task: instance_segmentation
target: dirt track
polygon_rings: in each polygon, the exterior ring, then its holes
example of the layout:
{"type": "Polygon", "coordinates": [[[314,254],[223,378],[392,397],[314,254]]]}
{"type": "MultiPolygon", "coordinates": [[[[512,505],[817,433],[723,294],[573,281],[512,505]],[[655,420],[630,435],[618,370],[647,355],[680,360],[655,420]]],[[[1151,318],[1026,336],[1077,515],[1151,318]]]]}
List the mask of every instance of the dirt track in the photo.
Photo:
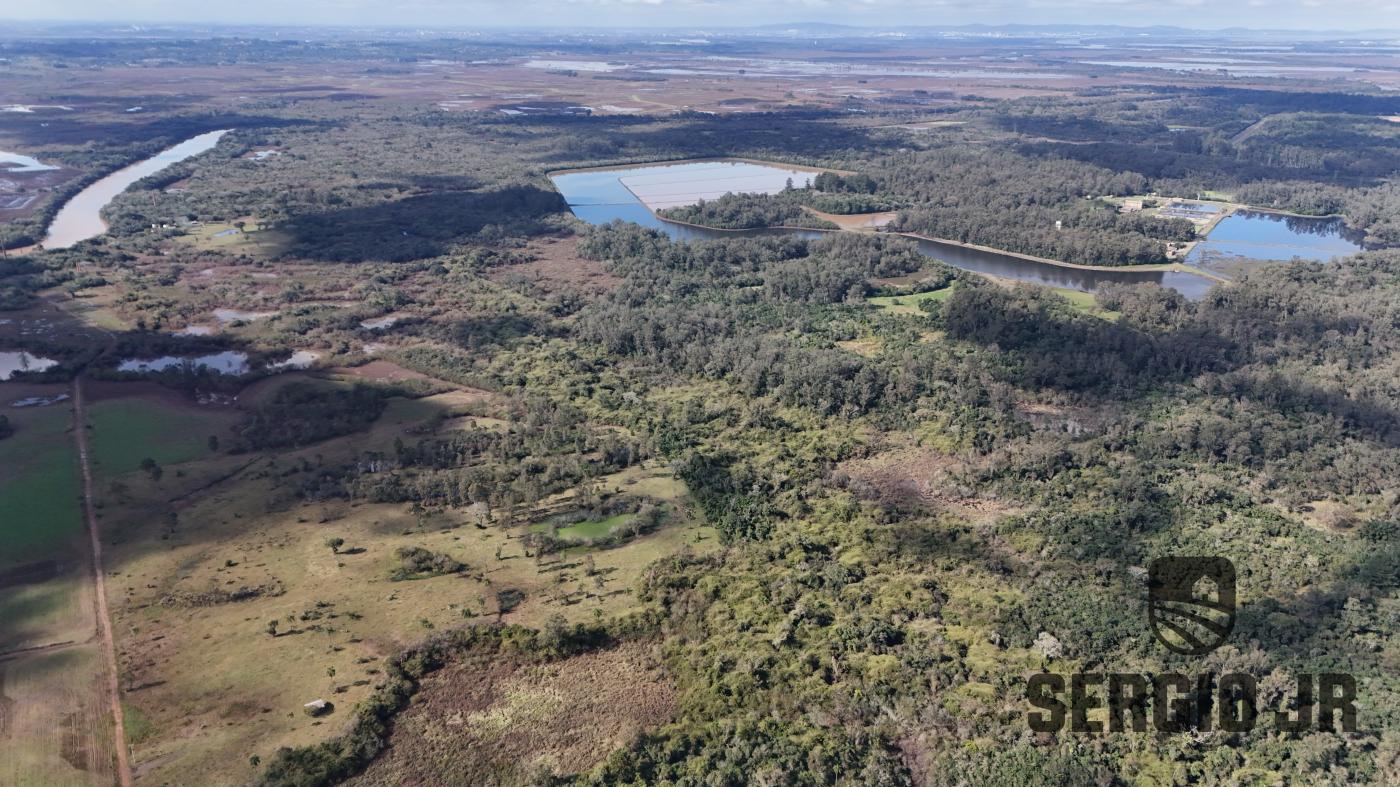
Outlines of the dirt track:
{"type": "Polygon", "coordinates": [[[124,734],[124,720],[120,697],[117,660],[108,609],[102,558],[100,531],[95,511],[92,476],[89,458],[85,409],[81,376],[74,379],[72,398],[74,405],[74,437],[78,453],[83,484],[84,515],[91,541],[93,578],[97,628],[102,641],[104,667],[114,725],[113,731],[119,781],[122,787],[132,787],[133,781],[124,734]]]}

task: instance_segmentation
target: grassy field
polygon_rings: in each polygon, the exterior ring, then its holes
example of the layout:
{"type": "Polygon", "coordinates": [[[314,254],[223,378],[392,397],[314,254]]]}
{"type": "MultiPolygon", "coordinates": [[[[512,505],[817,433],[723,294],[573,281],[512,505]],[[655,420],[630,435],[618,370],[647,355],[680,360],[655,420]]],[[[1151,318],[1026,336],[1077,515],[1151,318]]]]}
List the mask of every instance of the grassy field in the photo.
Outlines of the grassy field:
{"type": "Polygon", "coordinates": [[[102,683],[98,645],[94,644],[0,662],[0,784],[52,787],[108,785],[116,782],[111,724],[102,683]]]}
{"type": "Polygon", "coordinates": [[[874,297],[867,299],[867,303],[894,314],[922,315],[918,305],[925,301],[940,302],[947,299],[954,290],[951,286],[943,289],[907,295],[874,297]]]}
{"type": "Polygon", "coordinates": [[[64,642],[81,642],[92,636],[94,630],[92,600],[87,566],[75,549],[59,563],[57,575],[43,581],[12,585],[0,588],[0,653],[64,642]]]}
{"type": "Polygon", "coordinates": [[[202,250],[217,250],[261,256],[268,256],[281,253],[287,244],[287,239],[284,234],[274,230],[258,230],[256,221],[249,220],[241,231],[234,224],[227,222],[208,222],[190,230],[184,237],[185,241],[202,250]]]}
{"type": "Polygon", "coordinates": [[[349,784],[366,787],[414,784],[494,785],[541,783],[533,778],[543,772],[559,775],[583,772],[639,733],[669,720],[675,705],[675,690],[650,646],[631,644],[550,664],[518,665],[506,660],[468,659],[429,677],[411,709],[397,718],[389,752],[349,784]]]}
{"type": "MultiPolygon", "coordinates": [[[[242,784],[254,774],[248,757],[269,758],[278,747],[314,743],[338,732],[353,707],[380,678],[383,659],[437,630],[498,620],[540,627],[554,613],[576,622],[627,612],[636,605],[632,590],[648,563],[686,548],[704,550],[716,544],[713,531],[679,515],[660,530],[608,550],[579,547],[539,559],[526,557],[520,539],[528,527],[479,529],[465,511],[415,511],[410,505],[303,500],[297,480],[286,480],[286,468],[345,461],[369,450],[392,453],[394,441],[460,405],[457,392],[416,399],[395,399],[368,431],[265,457],[209,452],[206,435],[228,427],[226,411],[186,408],[171,419],[152,415],[174,412],[168,403],[111,399],[93,404],[92,449],[105,468],[99,488],[102,521],[114,544],[108,553],[109,581],[127,704],[141,721],[141,735],[132,741],[135,767],[152,783],[177,783],[197,772],[211,784],[242,784]],[[392,582],[402,546],[414,546],[449,555],[469,567],[461,574],[392,582]],[[338,708],[329,718],[313,719],[300,712],[303,702],[324,697],[338,708]],[[144,455],[172,465],[158,482],[136,468],[144,455]],[[500,614],[499,594],[510,589],[524,597],[509,613],[500,614]],[[585,575],[584,554],[592,554],[596,575],[585,575]],[[345,539],[338,555],[325,544],[332,537],[345,539]],[[266,628],[272,619],[278,623],[275,637],[266,628]]],[[[603,486],[666,501],[684,493],[684,488],[661,466],[633,469],[600,479],[603,486]]]]}
{"type": "Polygon", "coordinates": [[[0,387],[0,406],[15,428],[15,435],[0,442],[0,654],[12,654],[0,659],[0,785],[76,785],[109,784],[114,780],[113,751],[97,644],[90,641],[94,634],[94,606],[79,494],[81,489],[74,446],[70,401],[45,406],[16,408],[8,403],[28,397],[53,397],[68,390],[63,386],[6,384],[0,387]],[[48,649],[20,655],[17,650],[48,649]]]}
{"type": "Polygon", "coordinates": [[[1120,316],[1119,312],[1107,310],[1098,306],[1093,293],[1082,292],[1063,288],[1052,288],[1056,293],[1067,300],[1079,311],[1106,319],[1115,320],[1120,316]]]}
{"type": "MultiPolygon", "coordinates": [[[[583,541],[603,538],[611,534],[614,530],[631,521],[635,515],[623,513],[611,516],[598,520],[586,520],[558,528],[555,532],[558,537],[568,540],[583,541]]],[[[542,523],[532,526],[532,530],[539,532],[548,532],[550,528],[549,523],[542,523]]]]}
{"type": "MultiPolygon", "coordinates": [[[[943,289],[907,295],[871,297],[867,299],[867,303],[894,314],[923,315],[918,305],[925,301],[941,302],[947,299],[954,291],[955,287],[948,287],[943,289]]],[[[1100,308],[1096,303],[1094,294],[1065,288],[1051,287],[1054,292],[1069,301],[1076,310],[1106,319],[1116,319],[1120,313],[1100,308]]]]}
{"type": "MultiPolygon", "coordinates": [[[[83,530],[79,501],[78,471],[70,428],[72,415],[67,401],[47,406],[21,408],[5,407],[3,411],[15,428],[15,435],[0,441],[0,569],[52,557],[83,530]]],[[[56,386],[22,386],[7,384],[2,395],[4,402],[31,396],[51,396],[66,390],[56,386]]]]}
{"type": "Polygon", "coordinates": [[[163,466],[186,462],[209,453],[208,438],[212,435],[224,438],[231,417],[220,411],[202,411],[192,406],[172,406],[171,402],[153,397],[105,399],[93,403],[87,408],[91,435],[91,457],[94,475],[99,479],[112,478],[138,469],[144,459],[149,458],[163,466]]]}

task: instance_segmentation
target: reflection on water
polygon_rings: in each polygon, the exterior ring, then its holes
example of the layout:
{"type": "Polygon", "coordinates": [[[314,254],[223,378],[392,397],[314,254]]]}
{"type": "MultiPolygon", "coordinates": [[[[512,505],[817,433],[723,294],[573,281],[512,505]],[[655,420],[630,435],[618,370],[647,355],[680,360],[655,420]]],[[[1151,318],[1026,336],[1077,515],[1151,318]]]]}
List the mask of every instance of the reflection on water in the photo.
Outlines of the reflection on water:
{"type": "MultiPolygon", "coordinates": [[[[702,166],[712,162],[699,162],[694,164],[649,166],[609,170],[579,172],[556,175],[551,178],[576,216],[590,224],[603,224],[616,220],[628,221],[664,232],[675,240],[686,241],[740,237],[750,235],[785,233],[789,231],[765,229],[761,230],[728,231],[694,227],[661,220],[634,195],[623,182],[623,178],[668,172],[682,177],[688,167],[702,166]]],[[[791,231],[807,237],[820,237],[820,233],[813,231],[791,231]]],[[[698,169],[691,172],[712,173],[707,169],[698,169]]]]}
{"type": "Polygon", "coordinates": [[[1347,228],[1341,218],[1308,218],[1253,211],[1238,211],[1219,222],[1202,242],[1198,243],[1187,258],[1188,263],[1208,269],[1230,261],[1285,261],[1297,258],[1319,261],[1326,261],[1360,251],[1362,234],[1347,228]]]}
{"type": "Polygon", "coordinates": [[[52,222],[42,243],[43,247],[49,249],[67,248],[81,241],[101,235],[108,228],[100,215],[101,210],[113,199],[138,180],[154,174],[173,164],[211,149],[227,131],[221,130],[201,134],[165,150],[147,159],[112,173],[85,188],[62,206],[52,222]]]}
{"type": "Polygon", "coordinates": [[[41,372],[59,365],[56,360],[36,356],[24,351],[0,351],[0,381],[8,380],[17,373],[34,372],[41,372]]]}
{"type": "Polygon", "coordinates": [[[633,169],[618,177],[618,181],[648,208],[655,210],[694,204],[702,200],[712,200],[730,193],[748,193],[777,194],[789,184],[798,187],[808,186],[816,173],[736,161],[715,161],[640,168],[633,169]]]}
{"type": "Polygon", "coordinates": [[[156,372],[174,369],[183,369],[189,371],[205,369],[224,374],[241,375],[250,371],[247,353],[232,351],[226,351],[218,353],[191,357],[165,356],[151,359],[128,359],[121,362],[118,367],[119,372],[156,372]]]}
{"type": "MultiPolygon", "coordinates": [[[[687,226],[661,220],[628,189],[624,182],[639,176],[673,175],[667,179],[671,191],[680,190],[686,172],[697,172],[704,178],[713,177],[714,170],[702,167],[713,162],[699,162],[691,164],[650,166],[566,173],[550,177],[578,218],[591,224],[604,224],[618,219],[659,230],[678,241],[712,240],[763,234],[794,234],[811,239],[823,235],[819,231],[770,229],[741,231],[725,231],[687,226]]],[[[961,269],[1027,282],[1089,292],[1106,283],[1133,283],[1154,282],[1177,290],[1190,300],[1201,298],[1213,283],[1204,277],[1182,272],[1104,271],[1078,269],[1038,262],[1006,254],[967,248],[954,244],[919,239],[918,246],[924,254],[961,269]]]]}
{"type": "Polygon", "coordinates": [[[1150,272],[1125,270],[1117,271],[1089,270],[1036,262],[1005,254],[968,248],[948,243],[919,239],[917,243],[924,254],[961,269],[1015,280],[1091,293],[1103,284],[1115,283],[1130,284],[1150,282],[1177,290],[1191,301],[1203,297],[1213,284],[1210,280],[1194,274],[1174,271],[1150,272]]]}
{"type": "Polygon", "coordinates": [[[273,370],[301,370],[309,368],[312,364],[320,358],[319,353],[303,350],[295,351],[288,359],[282,361],[268,364],[268,369],[273,370]]]}

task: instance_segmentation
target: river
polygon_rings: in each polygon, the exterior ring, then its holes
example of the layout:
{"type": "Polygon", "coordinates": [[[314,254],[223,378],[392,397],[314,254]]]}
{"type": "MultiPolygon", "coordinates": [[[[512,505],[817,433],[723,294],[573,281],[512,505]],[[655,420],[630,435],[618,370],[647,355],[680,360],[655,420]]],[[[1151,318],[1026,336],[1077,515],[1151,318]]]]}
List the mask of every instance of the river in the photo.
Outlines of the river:
{"type": "Polygon", "coordinates": [[[137,181],[154,174],[172,165],[213,148],[228,130],[217,130],[198,135],[173,146],[149,158],[116,171],[89,185],[62,206],[51,223],[41,245],[47,249],[69,248],[79,242],[101,235],[108,229],[101,216],[102,209],[121,193],[137,181]]]}

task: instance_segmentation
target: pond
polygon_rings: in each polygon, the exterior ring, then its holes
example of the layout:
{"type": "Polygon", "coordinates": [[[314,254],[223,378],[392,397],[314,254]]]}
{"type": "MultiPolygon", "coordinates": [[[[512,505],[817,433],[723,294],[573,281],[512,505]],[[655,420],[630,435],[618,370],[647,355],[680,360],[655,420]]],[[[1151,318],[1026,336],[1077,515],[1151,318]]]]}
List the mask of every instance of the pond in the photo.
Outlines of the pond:
{"type": "Polygon", "coordinates": [[[1264,212],[1241,210],[1221,220],[1185,259],[1187,263],[1206,269],[1237,261],[1286,261],[1296,258],[1320,261],[1326,261],[1362,250],[1362,233],[1348,229],[1341,218],[1304,218],[1264,212]]]}
{"type": "Polygon", "coordinates": [[[191,357],[166,356],[150,359],[128,359],[121,362],[116,370],[123,372],[158,372],[173,369],[184,369],[190,371],[206,369],[223,374],[240,375],[249,373],[251,367],[246,353],[233,351],[225,351],[218,353],[191,357]]]}
{"type": "MultiPolygon", "coordinates": [[[[600,225],[619,219],[662,231],[677,241],[708,240],[766,234],[794,234],[811,239],[821,237],[818,231],[769,229],[742,231],[728,231],[689,226],[661,220],[634,191],[638,188],[657,200],[669,201],[695,193],[715,193],[720,178],[727,172],[739,179],[734,182],[748,188],[757,185],[771,193],[780,190],[795,171],[773,166],[745,163],[746,169],[726,169],[715,164],[732,165],[738,162],[695,162],[689,163],[598,169],[560,173],[549,176],[579,220],[600,225]]],[[[1050,264],[999,252],[975,249],[941,241],[917,240],[922,253],[958,268],[1013,280],[1090,292],[1103,284],[1154,282],[1177,290],[1190,299],[1201,298],[1213,283],[1207,278],[1186,272],[1112,271],[1091,270],[1050,264]]],[[[808,178],[814,173],[796,172],[800,176],[808,178]]]]}
{"type": "Polygon", "coordinates": [[[58,166],[45,164],[32,157],[12,152],[0,151],[0,173],[27,173],[58,170],[58,166]]]}
{"type": "Polygon", "coordinates": [[[229,308],[217,308],[212,311],[213,318],[221,324],[227,325],[237,322],[251,322],[268,318],[276,315],[277,311],[270,311],[262,312],[229,308]]]}
{"type": "Polygon", "coordinates": [[[286,360],[267,364],[267,369],[272,370],[282,371],[289,370],[303,370],[308,368],[320,358],[320,353],[304,350],[294,351],[286,360]]]}
{"type": "Polygon", "coordinates": [[[17,373],[34,372],[41,372],[59,365],[56,360],[36,356],[24,351],[0,351],[0,381],[8,380],[17,373]]]}
{"type": "Polygon", "coordinates": [[[114,198],[140,179],[150,176],[178,162],[211,149],[227,131],[221,130],[201,134],[171,147],[147,159],[114,172],[89,185],[62,206],[53,220],[41,245],[47,249],[67,248],[77,243],[103,234],[108,227],[99,213],[114,198]]]}

